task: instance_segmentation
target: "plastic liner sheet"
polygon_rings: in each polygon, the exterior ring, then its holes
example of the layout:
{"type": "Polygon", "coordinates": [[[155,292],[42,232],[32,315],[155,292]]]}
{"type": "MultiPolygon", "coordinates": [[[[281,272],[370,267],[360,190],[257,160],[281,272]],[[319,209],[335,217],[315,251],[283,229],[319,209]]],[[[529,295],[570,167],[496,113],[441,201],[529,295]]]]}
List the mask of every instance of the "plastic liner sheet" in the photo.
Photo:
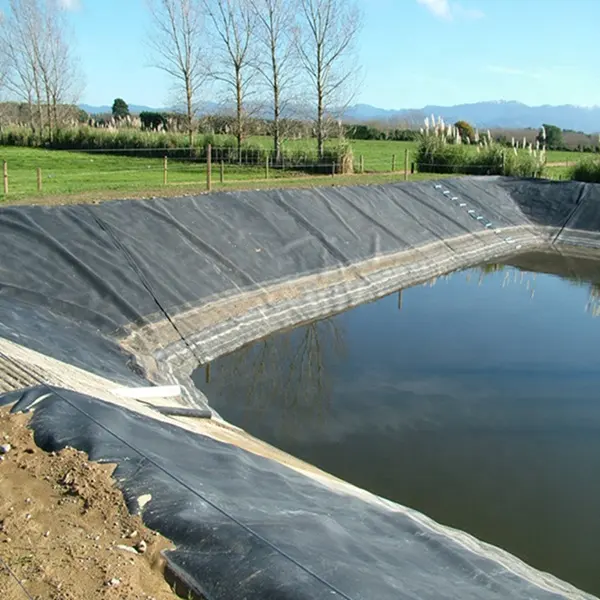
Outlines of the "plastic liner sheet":
{"type": "Polygon", "coordinates": [[[37,444],[47,451],[59,450],[68,445],[87,452],[92,460],[118,464],[114,475],[132,512],[140,511],[140,497],[152,498],[141,509],[145,523],[171,539],[177,548],[165,554],[170,567],[190,587],[210,600],[253,598],[287,600],[344,598],[353,600],[420,599],[590,598],[572,587],[531,568],[510,555],[455,530],[439,526],[419,513],[382,501],[368,494],[355,495],[333,483],[320,482],[271,460],[103,402],[65,389],[31,389],[13,408],[14,412],[36,406],[30,423],[37,444]]]}
{"type": "MultiPolygon", "coordinates": [[[[600,247],[600,186],[580,183],[515,180],[491,177],[364,187],[222,193],[189,198],[110,202],[97,205],[48,207],[7,207],[0,209],[0,344],[4,339],[120,385],[181,384],[185,394],[181,404],[194,405],[204,416],[207,405],[188,377],[197,366],[260,336],[339,310],[449,271],[526,252],[579,246],[581,252],[600,247]]],[[[60,391],[37,403],[32,423],[39,443],[49,449],[68,444],[90,453],[92,459],[118,462],[117,479],[133,509],[141,494],[153,495],[143,512],[145,522],[175,540],[178,549],[168,555],[172,568],[210,598],[447,598],[516,598],[585,597],[568,586],[531,569],[505,553],[438,525],[423,516],[340,484],[318,481],[275,462],[168,423],[152,419],[74,392],[60,391]]]]}
{"type": "Polygon", "coordinates": [[[159,383],[184,382],[191,401],[203,402],[185,378],[196,366],[277,329],[333,312],[443,273],[497,257],[549,246],[552,241],[570,240],[571,230],[593,246],[599,223],[600,187],[581,183],[483,177],[377,186],[221,193],[189,198],[107,202],[98,205],[5,207],[0,210],[0,336],[106,377],[136,386],[142,374],[159,383]]]}

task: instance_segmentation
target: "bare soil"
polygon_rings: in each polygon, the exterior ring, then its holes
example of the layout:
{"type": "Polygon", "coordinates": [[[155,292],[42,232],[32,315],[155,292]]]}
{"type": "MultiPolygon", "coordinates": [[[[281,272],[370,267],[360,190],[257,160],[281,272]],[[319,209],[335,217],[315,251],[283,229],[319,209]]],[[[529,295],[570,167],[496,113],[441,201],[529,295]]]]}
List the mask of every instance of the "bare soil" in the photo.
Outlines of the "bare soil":
{"type": "Polygon", "coordinates": [[[0,451],[0,600],[23,600],[27,598],[50,600],[130,599],[135,600],[174,600],[176,596],[164,577],[164,562],[161,551],[172,546],[169,541],[146,528],[139,517],[130,515],[121,493],[115,486],[112,477],[113,466],[90,462],[84,453],[68,448],[58,453],[47,453],[36,447],[31,430],[27,428],[28,415],[10,415],[6,407],[0,409],[0,444],[7,452],[0,451]]]}

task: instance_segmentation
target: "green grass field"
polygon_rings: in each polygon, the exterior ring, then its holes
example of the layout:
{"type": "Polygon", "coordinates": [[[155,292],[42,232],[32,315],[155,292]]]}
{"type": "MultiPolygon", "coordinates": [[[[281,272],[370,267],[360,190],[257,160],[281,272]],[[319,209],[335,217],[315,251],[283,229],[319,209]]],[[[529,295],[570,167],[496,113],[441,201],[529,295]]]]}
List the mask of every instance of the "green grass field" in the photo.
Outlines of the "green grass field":
{"type": "MultiPolygon", "coordinates": [[[[390,171],[392,167],[392,157],[396,154],[396,168],[402,171],[404,167],[404,156],[405,150],[409,149],[409,161],[414,161],[417,150],[418,142],[409,142],[386,140],[350,140],[353,151],[355,167],[358,167],[360,155],[364,156],[364,163],[365,171],[372,171],[377,172],[390,171]]],[[[547,152],[547,163],[574,163],[590,157],[595,157],[600,159],[600,155],[592,153],[587,153],[551,150],[547,152]]],[[[285,148],[312,151],[316,150],[316,140],[292,140],[284,142],[285,148]]],[[[271,146],[271,138],[264,136],[255,136],[248,139],[249,143],[267,147],[271,146]]],[[[328,143],[336,144],[338,140],[333,140],[328,143]]],[[[471,146],[472,151],[476,152],[475,146],[471,146]]],[[[512,151],[507,147],[506,152],[512,151]]]]}
{"type": "MultiPolygon", "coordinates": [[[[190,161],[170,160],[168,164],[168,184],[163,186],[163,160],[155,158],[141,158],[102,153],[91,153],[12,147],[0,147],[0,161],[7,160],[9,179],[9,195],[4,196],[0,185],[0,202],[43,201],[64,201],[104,199],[128,196],[157,195],[171,195],[200,192],[206,190],[206,165],[190,161]],[[41,168],[43,191],[37,192],[37,168],[41,168]]],[[[265,181],[265,167],[251,166],[225,165],[224,182],[220,183],[220,165],[213,165],[212,180],[214,189],[281,187],[316,185],[370,184],[402,180],[404,165],[404,151],[408,148],[411,162],[416,155],[416,144],[409,142],[381,141],[354,141],[352,144],[357,171],[360,155],[364,157],[365,174],[344,176],[310,176],[302,172],[270,169],[269,180],[265,181]],[[396,173],[391,173],[393,154],[396,154],[396,173]]],[[[548,152],[548,163],[574,162],[590,156],[582,153],[548,152]]],[[[547,168],[547,176],[556,179],[567,178],[567,169],[562,165],[547,168]]],[[[311,148],[315,140],[286,141],[287,146],[294,149],[311,148]]],[[[251,143],[270,144],[270,138],[250,138],[251,143]]],[[[435,178],[434,174],[415,174],[410,179],[435,178]]]]}
{"type": "MultiPolygon", "coordinates": [[[[0,184],[0,203],[29,202],[65,202],[102,200],[123,197],[138,197],[156,195],[173,195],[199,193],[206,190],[206,165],[193,162],[169,160],[168,165],[168,184],[163,185],[163,160],[96,153],[89,153],[13,147],[0,147],[0,161],[6,160],[8,168],[9,194],[5,197],[0,184]],[[42,192],[37,192],[37,167],[42,171],[42,192]]],[[[348,185],[385,183],[402,179],[403,173],[367,173],[360,175],[336,176],[311,176],[299,172],[270,169],[269,180],[265,180],[265,171],[264,167],[225,165],[224,182],[220,183],[220,165],[213,165],[212,176],[213,190],[273,187],[299,187],[319,185],[348,185]]],[[[436,177],[428,174],[416,174],[411,179],[430,179],[436,177]]]]}

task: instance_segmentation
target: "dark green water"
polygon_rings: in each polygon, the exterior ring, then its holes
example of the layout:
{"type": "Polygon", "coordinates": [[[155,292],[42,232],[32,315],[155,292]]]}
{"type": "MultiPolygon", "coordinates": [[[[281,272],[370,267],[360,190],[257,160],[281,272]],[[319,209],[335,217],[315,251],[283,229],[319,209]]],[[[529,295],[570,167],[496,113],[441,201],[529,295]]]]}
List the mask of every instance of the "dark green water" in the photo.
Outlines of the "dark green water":
{"type": "Polygon", "coordinates": [[[398,293],[299,329],[273,335],[212,363],[210,384],[204,382],[204,369],[195,374],[196,382],[223,417],[278,447],[370,491],[419,510],[438,521],[463,530],[507,550],[539,568],[600,596],[600,322],[596,316],[596,288],[588,282],[600,280],[600,264],[531,255],[513,261],[521,266],[494,266],[457,273],[402,292],[401,309],[398,293]],[[531,272],[541,268],[561,275],[531,272]]]}

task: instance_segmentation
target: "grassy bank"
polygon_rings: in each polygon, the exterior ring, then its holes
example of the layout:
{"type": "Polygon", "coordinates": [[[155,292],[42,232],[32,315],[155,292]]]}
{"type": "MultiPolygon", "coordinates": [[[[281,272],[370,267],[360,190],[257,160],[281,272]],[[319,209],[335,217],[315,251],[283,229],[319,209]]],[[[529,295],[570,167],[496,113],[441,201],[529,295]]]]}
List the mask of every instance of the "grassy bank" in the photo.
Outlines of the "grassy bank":
{"type": "MultiPolygon", "coordinates": [[[[206,190],[206,165],[190,161],[168,161],[167,184],[163,184],[163,159],[49,150],[34,148],[0,147],[0,161],[7,160],[9,179],[9,194],[5,198],[0,185],[0,204],[29,202],[54,203],[101,200],[122,197],[171,196],[183,194],[199,193],[206,190]],[[42,192],[37,192],[37,171],[40,167],[42,176],[42,192]]],[[[270,169],[267,181],[264,167],[224,165],[224,182],[220,182],[220,164],[213,165],[212,176],[212,189],[253,189],[273,187],[298,187],[387,183],[403,179],[403,173],[367,173],[363,175],[311,176],[294,170],[270,169]]],[[[442,176],[417,174],[410,179],[429,179],[442,176]]]]}
{"type": "MultiPolygon", "coordinates": [[[[206,188],[206,165],[192,161],[168,160],[167,185],[163,184],[163,159],[38,149],[34,148],[0,147],[0,161],[7,160],[9,180],[9,195],[4,197],[0,184],[0,204],[31,202],[66,202],[93,201],[123,197],[170,196],[205,192],[206,188]],[[37,168],[41,168],[42,192],[37,191],[37,168]]],[[[213,189],[217,190],[280,187],[293,187],[376,184],[403,180],[403,161],[398,158],[408,145],[411,152],[411,160],[416,157],[416,151],[406,142],[365,141],[358,145],[364,156],[365,174],[311,176],[305,173],[283,169],[270,169],[267,181],[264,167],[229,164],[224,165],[224,181],[220,181],[220,164],[213,165],[212,178],[213,189]],[[388,162],[386,156],[390,149],[396,150],[398,171],[391,173],[391,154],[388,162]],[[381,165],[379,169],[369,167],[369,161],[381,165]]],[[[600,181],[600,170],[597,163],[590,163],[591,167],[568,168],[563,166],[545,168],[545,176],[555,179],[577,178],[586,181],[600,181]]],[[[449,174],[431,173],[417,173],[410,176],[410,181],[445,177],[449,174]]]]}

